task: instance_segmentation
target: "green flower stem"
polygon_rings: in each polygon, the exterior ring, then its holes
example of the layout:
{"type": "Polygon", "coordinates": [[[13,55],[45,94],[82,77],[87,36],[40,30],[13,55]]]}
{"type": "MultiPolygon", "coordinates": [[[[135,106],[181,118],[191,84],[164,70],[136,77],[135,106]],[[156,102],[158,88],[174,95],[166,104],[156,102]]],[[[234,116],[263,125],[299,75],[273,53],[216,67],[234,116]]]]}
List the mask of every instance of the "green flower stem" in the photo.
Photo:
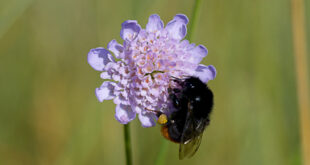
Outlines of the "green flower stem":
{"type": "Polygon", "coordinates": [[[192,9],[192,14],[190,19],[188,28],[187,35],[186,39],[190,41],[192,39],[192,35],[194,31],[197,20],[198,14],[200,10],[201,2],[201,0],[196,0],[194,4],[193,11],[192,9]]]}
{"type": "Polygon", "coordinates": [[[126,161],[126,165],[132,165],[132,159],[131,146],[130,133],[130,129],[129,124],[125,124],[124,127],[124,141],[125,145],[126,161]]]}
{"type": "Polygon", "coordinates": [[[306,20],[305,4],[304,0],[291,0],[291,11],[293,42],[294,50],[295,66],[296,78],[299,112],[300,132],[302,156],[303,165],[310,165],[310,108],[309,99],[310,101],[308,76],[309,75],[308,68],[308,61],[307,57],[308,53],[307,50],[306,31],[307,33],[306,24],[306,20]]]}
{"type": "Polygon", "coordinates": [[[169,143],[169,141],[165,139],[163,139],[162,142],[161,146],[160,151],[158,154],[157,158],[155,162],[155,165],[161,165],[165,164],[165,160],[167,155],[169,143]]]}
{"type": "MultiPolygon", "coordinates": [[[[192,9],[192,14],[189,23],[189,27],[187,32],[187,36],[186,39],[190,41],[192,39],[192,35],[194,31],[195,26],[197,21],[198,14],[200,10],[201,2],[201,0],[196,0],[194,4],[193,11],[192,9]]],[[[155,163],[155,165],[163,165],[165,164],[165,160],[169,147],[169,141],[165,139],[163,139],[163,141],[155,163]]]]}

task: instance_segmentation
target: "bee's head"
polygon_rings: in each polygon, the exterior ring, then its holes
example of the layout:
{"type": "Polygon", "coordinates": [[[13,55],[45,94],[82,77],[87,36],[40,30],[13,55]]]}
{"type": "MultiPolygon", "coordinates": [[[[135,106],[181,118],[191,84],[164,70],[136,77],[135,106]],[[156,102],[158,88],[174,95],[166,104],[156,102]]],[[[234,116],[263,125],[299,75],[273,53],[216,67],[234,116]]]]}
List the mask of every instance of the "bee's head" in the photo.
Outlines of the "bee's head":
{"type": "Polygon", "coordinates": [[[190,95],[194,94],[195,96],[196,94],[201,92],[201,89],[204,89],[206,85],[206,84],[203,83],[199,78],[195,77],[190,77],[186,79],[182,82],[182,84],[181,85],[184,90],[185,94],[190,95]]]}

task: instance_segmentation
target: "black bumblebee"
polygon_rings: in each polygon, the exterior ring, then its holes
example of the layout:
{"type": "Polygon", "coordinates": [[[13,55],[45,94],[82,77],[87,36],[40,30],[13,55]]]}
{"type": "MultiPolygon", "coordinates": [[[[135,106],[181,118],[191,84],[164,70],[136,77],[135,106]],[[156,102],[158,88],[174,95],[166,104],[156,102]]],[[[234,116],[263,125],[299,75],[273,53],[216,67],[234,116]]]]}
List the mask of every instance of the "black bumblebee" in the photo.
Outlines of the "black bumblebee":
{"type": "Polygon", "coordinates": [[[196,77],[189,77],[184,79],[180,79],[174,78],[173,80],[180,86],[178,87],[169,89],[169,96],[175,109],[176,109],[169,117],[164,114],[160,114],[159,117],[158,122],[163,125],[161,130],[164,137],[172,141],[180,144],[179,149],[179,159],[188,158],[192,157],[198,149],[200,145],[203,133],[203,132],[210,122],[209,116],[213,106],[213,94],[211,90],[200,79],[196,77]]]}

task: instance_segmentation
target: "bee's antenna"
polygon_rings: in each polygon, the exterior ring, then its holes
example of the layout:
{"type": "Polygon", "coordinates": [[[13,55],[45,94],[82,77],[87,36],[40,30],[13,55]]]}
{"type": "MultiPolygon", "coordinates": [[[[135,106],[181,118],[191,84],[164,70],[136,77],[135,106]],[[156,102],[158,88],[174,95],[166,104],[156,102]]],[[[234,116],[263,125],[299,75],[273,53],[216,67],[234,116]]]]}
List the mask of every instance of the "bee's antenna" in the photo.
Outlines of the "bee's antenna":
{"type": "Polygon", "coordinates": [[[173,80],[172,81],[179,83],[182,81],[180,78],[172,76],[169,77],[173,80]]]}
{"type": "Polygon", "coordinates": [[[180,79],[178,78],[173,76],[169,76],[173,79],[180,79]]]}

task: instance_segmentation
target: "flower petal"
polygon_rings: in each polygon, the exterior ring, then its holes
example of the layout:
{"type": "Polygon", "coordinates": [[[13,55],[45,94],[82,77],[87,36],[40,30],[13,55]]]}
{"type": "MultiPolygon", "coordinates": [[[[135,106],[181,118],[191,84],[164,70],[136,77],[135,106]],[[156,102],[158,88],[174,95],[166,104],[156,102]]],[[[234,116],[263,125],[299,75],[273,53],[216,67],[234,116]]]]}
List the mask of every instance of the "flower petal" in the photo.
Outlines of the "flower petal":
{"type": "Polygon", "coordinates": [[[195,76],[199,78],[202,82],[206,83],[210,80],[213,80],[216,76],[216,69],[211,65],[207,66],[203,65],[200,64],[196,69],[194,75],[195,76]]]}
{"type": "Polygon", "coordinates": [[[170,36],[171,37],[177,40],[179,40],[183,39],[186,35],[187,32],[186,25],[188,23],[188,19],[185,15],[181,14],[179,14],[175,16],[174,19],[167,24],[166,28],[165,28],[170,36]]]}
{"type": "Polygon", "coordinates": [[[122,28],[120,34],[121,38],[126,41],[127,40],[131,41],[135,39],[140,31],[141,29],[140,25],[136,22],[138,21],[132,20],[128,20],[123,23],[122,24],[122,28]]]}
{"type": "Polygon", "coordinates": [[[100,102],[104,101],[105,100],[109,100],[115,98],[114,91],[114,90],[116,83],[108,81],[106,81],[98,88],[96,88],[95,92],[97,97],[100,102]]]}
{"type": "Polygon", "coordinates": [[[115,112],[116,110],[115,116],[116,120],[120,122],[122,124],[126,124],[132,120],[136,117],[136,113],[132,111],[131,107],[129,105],[125,105],[119,104],[116,107],[115,112]]]}
{"type": "Polygon", "coordinates": [[[117,104],[130,105],[128,98],[129,97],[123,96],[127,94],[123,94],[126,92],[122,92],[118,94],[119,95],[115,97],[113,101],[116,105],[117,104]]]}
{"type": "Polygon", "coordinates": [[[193,63],[186,61],[182,61],[180,60],[175,62],[177,63],[176,69],[178,69],[183,72],[189,75],[193,75],[196,71],[195,70],[198,66],[197,64],[193,64],[193,63]]]}
{"type": "Polygon", "coordinates": [[[116,58],[124,58],[123,55],[123,49],[124,49],[122,45],[117,42],[116,40],[111,40],[113,41],[110,41],[107,47],[109,50],[113,52],[116,58]]]}
{"type": "Polygon", "coordinates": [[[199,64],[203,58],[207,56],[208,50],[202,45],[198,45],[198,46],[194,48],[191,52],[191,57],[189,58],[189,62],[191,62],[195,64],[199,64]]]}
{"type": "Polygon", "coordinates": [[[139,105],[136,103],[136,99],[135,101],[131,100],[130,100],[131,109],[135,112],[137,113],[141,113],[142,111],[141,105],[139,105]]]}
{"type": "Polygon", "coordinates": [[[88,54],[88,62],[95,70],[99,71],[103,71],[105,70],[105,66],[110,62],[115,62],[114,58],[110,53],[108,50],[98,47],[100,48],[91,49],[89,53],[88,54]]]}
{"type": "Polygon", "coordinates": [[[138,116],[141,123],[143,127],[151,127],[156,125],[155,121],[154,120],[154,114],[150,113],[144,114],[140,113],[139,116],[138,116]]]}
{"type": "Polygon", "coordinates": [[[107,72],[102,72],[100,75],[101,78],[104,79],[111,79],[111,75],[107,72]]]}
{"type": "Polygon", "coordinates": [[[157,14],[154,14],[150,16],[148,22],[146,26],[146,31],[151,32],[153,32],[157,30],[158,31],[162,29],[163,29],[164,24],[163,23],[163,22],[157,14]]]}

